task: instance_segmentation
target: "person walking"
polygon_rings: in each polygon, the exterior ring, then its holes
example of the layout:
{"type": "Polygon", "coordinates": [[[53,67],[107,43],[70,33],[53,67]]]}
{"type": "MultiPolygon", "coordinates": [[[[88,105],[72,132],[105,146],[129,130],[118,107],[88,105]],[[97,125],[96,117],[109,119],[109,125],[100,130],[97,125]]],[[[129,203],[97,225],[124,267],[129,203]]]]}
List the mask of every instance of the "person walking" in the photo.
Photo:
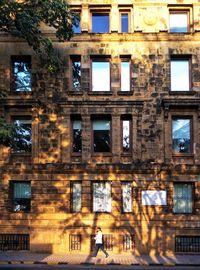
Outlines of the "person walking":
{"type": "Polygon", "coordinates": [[[94,236],[95,242],[95,246],[94,253],[93,257],[96,257],[99,250],[100,248],[102,251],[106,256],[106,259],[109,255],[106,251],[103,246],[103,238],[102,231],[100,227],[97,228],[97,233],[95,237],[94,236]]]}

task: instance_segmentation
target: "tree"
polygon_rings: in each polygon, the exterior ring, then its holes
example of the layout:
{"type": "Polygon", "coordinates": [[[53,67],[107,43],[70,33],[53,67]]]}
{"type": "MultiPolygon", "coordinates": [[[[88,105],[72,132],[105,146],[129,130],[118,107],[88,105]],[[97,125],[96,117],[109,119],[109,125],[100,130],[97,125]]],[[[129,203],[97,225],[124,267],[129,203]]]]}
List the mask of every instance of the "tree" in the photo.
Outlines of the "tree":
{"type": "Polygon", "coordinates": [[[55,28],[55,34],[60,42],[68,40],[73,36],[73,25],[76,26],[78,25],[79,19],[78,15],[71,11],[66,1],[64,0],[0,0],[0,31],[6,32],[13,36],[21,38],[25,40],[33,49],[40,58],[42,65],[46,67],[50,72],[52,72],[58,69],[61,63],[61,61],[56,53],[51,39],[43,35],[40,26],[42,22],[51,27],[55,28]]]}

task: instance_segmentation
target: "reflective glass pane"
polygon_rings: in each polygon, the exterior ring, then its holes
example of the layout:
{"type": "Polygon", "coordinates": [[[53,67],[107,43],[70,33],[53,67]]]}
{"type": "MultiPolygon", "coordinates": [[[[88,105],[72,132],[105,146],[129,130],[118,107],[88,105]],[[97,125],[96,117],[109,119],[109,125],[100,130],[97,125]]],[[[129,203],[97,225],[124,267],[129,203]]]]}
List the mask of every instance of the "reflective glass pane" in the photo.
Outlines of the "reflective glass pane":
{"type": "Polygon", "coordinates": [[[189,77],[189,60],[172,60],[171,63],[171,91],[188,91],[190,90],[189,77]]]}
{"type": "Polygon", "coordinates": [[[110,63],[108,62],[92,62],[92,91],[110,91],[110,63]]]}
{"type": "Polygon", "coordinates": [[[13,141],[13,150],[17,152],[31,152],[32,144],[32,133],[31,120],[19,119],[14,121],[15,129],[13,141]]]}
{"type": "Polygon", "coordinates": [[[122,191],[123,207],[123,212],[132,212],[132,187],[131,183],[122,183],[122,191]]]}
{"type": "Polygon", "coordinates": [[[30,211],[31,203],[31,184],[29,183],[14,183],[13,186],[13,211],[17,212],[24,211],[30,211]]]}
{"type": "Polygon", "coordinates": [[[76,91],[80,91],[81,89],[81,61],[79,60],[72,60],[72,81],[73,85],[72,86],[72,90],[76,91]]]}
{"type": "Polygon", "coordinates": [[[121,62],[121,91],[130,91],[130,63],[129,61],[127,62],[121,62]]]}
{"type": "Polygon", "coordinates": [[[81,200],[82,202],[81,197],[81,183],[73,183],[72,186],[72,211],[75,212],[80,212],[81,210],[81,200]]]}
{"type": "Polygon", "coordinates": [[[130,121],[128,120],[124,120],[122,121],[123,127],[123,151],[126,152],[130,151],[130,121]]]}
{"type": "Polygon", "coordinates": [[[30,91],[32,90],[31,75],[31,66],[29,61],[25,61],[18,59],[20,60],[14,60],[12,66],[13,64],[13,79],[14,79],[13,83],[13,87],[15,91],[30,91]]]}
{"type": "Polygon", "coordinates": [[[93,184],[93,211],[96,212],[111,212],[111,186],[109,182],[99,182],[93,184]]]}
{"type": "Polygon", "coordinates": [[[93,121],[93,142],[94,152],[110,152],[110,121],[104,121],[98,120],[100,121],[93,121]]]}
{"type": "Polygon", "coordinates": [[[176,153],[187,153],[191,152],[190,146],[191,142],[191,133],[190,129],[191,121],[190,119],[174,119],[172,122],[172,133],[173,147],[173,151],[176,153]]]}
{"type": "Polygon", "coordinates": [[[193,206],[192,197],[193,188],[192,184],[184,183],[176,183],[178,184],[174,184],[174,212],[177,213],[192,213],[192,204],[193,206]]]}
{"type": "Polygon", "coordinates": [[[170,16],[170,32],[187,32],[188,30],[188,14],[186,13],[171,13],[170,16]]]}
{"type": "Polygon", "coordinates": [[[92,16],[92,32],[95,33],[108,33],[109,31],[109,14],[93,13],[92,16]]]}
{"type": "Polygon", "coordinates": [[[122,13],[121,16],[121,32],[123,33],[127,33],[128,31],[128,14],[126,14],[122,13]]]}

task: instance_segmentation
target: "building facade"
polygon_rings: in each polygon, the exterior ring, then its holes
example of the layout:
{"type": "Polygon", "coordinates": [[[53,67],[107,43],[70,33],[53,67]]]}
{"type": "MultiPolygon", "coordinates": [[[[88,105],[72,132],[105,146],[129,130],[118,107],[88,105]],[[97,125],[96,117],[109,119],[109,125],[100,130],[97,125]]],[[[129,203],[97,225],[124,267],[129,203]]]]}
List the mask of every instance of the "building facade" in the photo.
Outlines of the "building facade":
{"type": "Polygon", "coordinates": [[[53,75],[44,70],[36,56],[26,43],[3,33],[0,34],[0,84],[6,95],[0,99],[1,104],[0,113],[9,122],[15,123],[16,131],[15,137],[16,147],[12,149],[1,146],[0,165],[0,250],[21,250],[42,251],[58,253],[79,253],[90,254],[94,246],[93,239],[96,226],[103,229],[105,247],[110,253],[139,254],[151,254],[196,253],[200,252],[200,117],[200,2],[196,0],[173,0],[167,1],[139,0],[70,0],[69,4],[73,10],[80,14],[80,25],[74,29],[76,35],[68,42],[58,43],[51,28],[43,26],[43,33],[53,38],[57,52],[63,60],[63,65],[60,71],[53,75]]]}

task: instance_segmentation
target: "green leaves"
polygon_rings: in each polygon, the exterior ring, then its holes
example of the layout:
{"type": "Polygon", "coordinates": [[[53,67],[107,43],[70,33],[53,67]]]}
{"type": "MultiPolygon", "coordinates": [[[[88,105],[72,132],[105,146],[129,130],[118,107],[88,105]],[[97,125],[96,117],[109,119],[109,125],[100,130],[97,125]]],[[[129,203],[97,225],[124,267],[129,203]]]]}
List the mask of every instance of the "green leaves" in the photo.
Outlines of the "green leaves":
{"type": "Polygon", "coordinates": [[[4,118],[0,118],[0,145],[11,146],[12,142],[11,142],[12,140],[14,129],[13,125],[9,123],[6,122],[4,118]]]}
{"type": "Polygon", "coordinates": [[[71,12],[68,5],[65,0],[26,0],[17,2],[14,0],[0,0],[0,31],[8,32],[10,34],[24,39],[33,49],[40,58],[42,65],[46,67],[51,72],[55,71],[61,66],[61,61],[55,51],[51,40],[42,34],[40,28],[41,21],[51,27],[55,27],[55,34],[59,41],[65,41],[70,39],[73,35],[73,25],[77,25],[79,21],[79,17],[75,13],[71,12]]]}

